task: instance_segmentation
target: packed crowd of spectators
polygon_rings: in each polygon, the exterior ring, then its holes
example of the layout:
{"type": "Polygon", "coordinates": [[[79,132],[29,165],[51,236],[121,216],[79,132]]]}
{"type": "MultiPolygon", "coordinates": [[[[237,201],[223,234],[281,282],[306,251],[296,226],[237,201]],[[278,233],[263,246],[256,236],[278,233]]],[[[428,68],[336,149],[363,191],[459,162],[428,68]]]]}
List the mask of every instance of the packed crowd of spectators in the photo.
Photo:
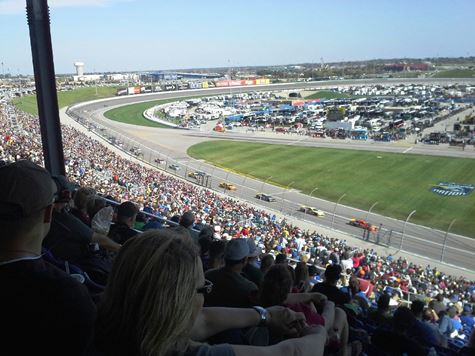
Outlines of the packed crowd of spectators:
{"type": "MultiPolygon", "coordinates": [[[[417,320],[422,320],[433,329],[431,336],[411,346],[413,354],[431,347],[446,347],[459,342],[459,347],[468,342],[473,323],[472,306],[475,301],[475,283],[460,277],[446,275],[434,267],[417,265],[404,259],[378,255],[374,250],[363,250],[348,246],[346,241],[325,236],[314,231],[303,230],[280,217],[133,162],[114,153],[95,140],[68,126],[62,126],[63,140],[68,179],[80,187],[75,196],[72,214],[95,231],[92,240],[105,250],[100,259],[103,266],[101,273],[90,273],[99,284],[105,284],[111,267],[105,261],[113,260],[120,246],[135,235],[135,231],[164,227],[162,218],[179,223],[175,230],[177,234],[188,233],[199,245],[206,278],[214,284],[214,292],[205,298],[205,306],[247,307],[258,304],[286,305],[308,316],[307,321],[326,324],[327,330],[346,352],[361,351],[361,344],[368,346],[368,335],[373,335],[380,350],[385,350],[389,340],[404,338],[405,345],[417,335],[428,331],[411,332],[417,320]],[[119,202],[136,202],[138,209],[129,203],[122,203],[115,213],[115,225],[103,227],[100,222],[112,218],[113,213],[95,193],[119,202]],[[265,286],[271,291],[278,287],[287,291],[279,301],[265,296],[265,286]],[[232,291],[233,286],[246,291],[245,301],[232,291]],[[290,289],[274,281],[289,281],[292,297],[287,296],[290,289]],[[222,277],[232,275],[230,286],[223,285],[222,277]],[[386,322],[387,334],[374,331],[386,322]],[[341,320],[340,309],[348,315],[348,325],[341,320]],[[293,267],[282,269],[277,266],[287,264],[293,267]],[[109,235],[113,242],[106,240],[103,235],[109,235]],[[333,310],[329,305],[325,301],[334,303],[333,310]],[[245,240],[247,248],[239,245],[245,240]],[[332,330],[333,324],[338,331],[332,330]]],[[[38,121],[33,117],[6,106],[0,108],[0,125],[3,135],[0,151],[0,159],[5,163],[26,159],[42,165],[41,141],[38,121]]],[[[235,341],[236,335],[224,335],[218,341],[235,341]]],[[[78,259],[77,264],[87,271],[88,264],[78,259]]],[[[54,214],[61,214],[65,206],[61,205],[54,214]]]]}

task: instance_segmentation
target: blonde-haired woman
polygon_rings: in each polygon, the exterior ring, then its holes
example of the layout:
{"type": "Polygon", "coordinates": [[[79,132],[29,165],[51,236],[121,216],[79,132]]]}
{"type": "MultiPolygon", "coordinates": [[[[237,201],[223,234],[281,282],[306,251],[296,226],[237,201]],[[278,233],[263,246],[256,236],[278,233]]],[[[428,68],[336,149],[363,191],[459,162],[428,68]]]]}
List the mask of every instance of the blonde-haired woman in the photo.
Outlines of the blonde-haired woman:
{"type": "Polygon", "coordinates": [[[128,241],[121,249],[116,259],[102,300],[99,306],[95,342],[97,349],[105,355],[128,355],[158,356],[165,355],[294,355],[322,355],[327,332],[322,327],[304,328],[304,315],[282,307],[240,309],[232,308],[203,308],[204,294],[211,291],[212,285],[209,281],[205,281],[198,249],[191,238],[177,234],[169,229],[149,231],[128,241]],[[225,344],[212,346],[198,342],[222,331],[230,329],[258,326],[264,324],[274,332],[292,336],[305,335],[298,338],[286,340],[276,345],[264,347],[225,344]]]}

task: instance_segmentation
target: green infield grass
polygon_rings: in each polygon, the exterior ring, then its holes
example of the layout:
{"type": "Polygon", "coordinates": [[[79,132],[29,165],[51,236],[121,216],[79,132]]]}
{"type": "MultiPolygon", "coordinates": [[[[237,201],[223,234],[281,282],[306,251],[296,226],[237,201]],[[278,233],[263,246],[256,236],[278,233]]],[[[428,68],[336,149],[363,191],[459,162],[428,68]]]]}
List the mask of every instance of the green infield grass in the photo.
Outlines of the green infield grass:
{"type": "Polygon", "coordinates": [[[165,99],[163,100],[157,100],[128,105],[115,108],[105,112],[104,115],[108,119],[116,121],[130,124],[150,127],[169,128],[171,127],[155,122],[151,121],[147,119],[143,116],[144,111],[154,106],[183,99],[165,99]]]}
{"type": "Polygon", "coordinates": [[[165,104],[171,102],[182,101],[197,97],[184,97],[182,98],[166,99],[150,101],[118,107],[105,112],[104,115],[108,119],[120,122],[136,125],[151,127],[170,128],[170,126],[165,125],[155,122],[151,121],[147,119],[143,116],[144,111],[148,109],[157,105],[165,104]]]}
{"type": "MultiPolygon", "coordinates": [[[[58,102],[59,108],[61,108],[81,102],[104,98],[113,96],[116,94],[117,88],[113,87],[97,87],[97,96],[96,93],[96,87],[83,87],[85,88],[80,88],[69,91],[62,91],[58,92],[58,102]]],[[[36,115],[38,114],[36,95],[31,95],[13,99],[13,103],[21,110],[36,115]]]]}
{"type": "Polygon", "coordinates": [[[446,70],[438,72],[433,75],[434,78],[474,78],[475,76],[475,69],[455,69],[451,70],[446,70]]]}
{"type": "Polygon", "coordinates": [[[367,211],[373,203],[379,202],[373,211],[380,214],[404,220],[412,210],[417,210],[416,214],[411,218],[411,222],[440,229],[445,231],[452,220],[457,219],[450,231],[468,236],[475,237],[475,191],[467,196],[450,197],[437,195],[431,191],[432,187],[440,182],[452,182],[464,184],[475,184],[475,160],[471,159],[416,155],[395,154],[379,152],[301,147],[296,146],[249,143],[221,140],[197,144],[188,149],[188,155],[198,159],[203,159],[219,166],[263,180],[273,176],[270,182],[284,187],[293,182],[292,188],[309,194],[315,187],[319,187],[312,195],[335,202],[343,193],[347,194],[340,203],[362,209],[367,211]]]}

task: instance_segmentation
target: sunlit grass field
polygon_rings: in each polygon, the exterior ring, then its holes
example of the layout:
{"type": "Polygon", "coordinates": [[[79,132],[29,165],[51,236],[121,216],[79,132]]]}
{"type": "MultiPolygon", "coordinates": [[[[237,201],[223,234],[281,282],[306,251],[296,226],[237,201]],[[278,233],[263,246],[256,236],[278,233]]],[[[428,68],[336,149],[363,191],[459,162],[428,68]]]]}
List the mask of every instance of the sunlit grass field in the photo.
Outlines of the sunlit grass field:
{"type": "Polygon", "coordinates": [[[452,182],[468,184],[475,184],[475,160],[471,159],[384,153],[380,152],[315,148],[283,145],[277,145],[220,140],[198,144],[189,148],[188,154],[195,158],[205,160],[263,180],[272,176],[271,182],[284,186],[295,181],[292,187],[308,194],[316,187],[318,188],[313,195],[335,202],[342,194],[346,193],[343,204],[366,210],[375,202],[379,202],[373,211],[399,219],[405,219],[412,210],[418,211],[410,220],[420,224],[445,230],[453,219],[457,220],[450,231],[468,236],[475,237],[475,191],[467,196],[450,197],[437,195],[431,191],[431,187],[441,182],[452,182]]]}
{"type": "MultiPolygon", "coordinates": [[[[58,106],[61,108],[81,102],[104,98],[113,96],[116,94],[117,88],[113,87],[97,87],[97,95],[96,92],[96,87],[83,87],[85,88],[80,88],[69,91],[62,91],[58,92],[58,106]]],[[[14,99],[13,102],[20,110],[36,115],[38,114],[36,95],[31,95],[29,96],[20,97],[14,99]]]]}

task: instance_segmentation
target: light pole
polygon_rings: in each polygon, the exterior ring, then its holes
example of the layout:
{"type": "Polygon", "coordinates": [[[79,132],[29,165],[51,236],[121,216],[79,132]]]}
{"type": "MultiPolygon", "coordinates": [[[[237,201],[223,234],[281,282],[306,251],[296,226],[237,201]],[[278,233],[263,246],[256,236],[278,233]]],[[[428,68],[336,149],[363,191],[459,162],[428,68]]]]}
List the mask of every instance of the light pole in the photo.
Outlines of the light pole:
{"type": "Polygon", "coordinates": [[[368,217],[372,210],[378,203],[379,202],[375,202],[370,208],[368,211],[367,215],[366,216],[365,220],[368,220],[368,217]]]}
{"type": "Polygon", "coordinates": [[[449,225],[449,226],[446,232],[444,239],[443,247],[441,257],[440,262],[443,262],[443,260],[445,253],[447,240],[449,232],[453,224],[455,223],[456,219],[453,219],[449,225]]]}
{"type": "Polygon", "coordinates": [[[335,217],[337,207],[340,202],[346,195],[346,193],[344,193],[338,200],[335,205],[333,213],[331,228],[333,229],[335,217]]]}
{"type": "Polygon", "coordinates": [[[265,181],[263,181],[260,191],[262,193],[263,193],[264,185],[267,184],[268,181],[273,178],[273,176],[269,176],[265,181]]]}
{"type": "Polygon", "coordinates": [[[282,202],[281,211],[283,211],[284,205],[285,192],[289,190],[290,186],[295,183],[293,180],[292,182],[288,184],[282,195],[282,202]]]}
{"type": "Polygon", "coordinates": [[[401,250],[403,246],[403,244],[405,232],[406,227],[407,223],[411,217],[412,215],[416,213],[416,210],[413,210],[408,216],[406,220],[405,221],[403,228],[399,250],[401,250]]]}
{"type": "MultiPolygon", "coordinates": [[[[311,205],[310,204],[310,200],[312,197],[313,192],[319,189],[317,188],[319,187],[315,187],[310,193],[308,198],[307,201],[307,206],[311,205]]],[[[306,215],[306,210],[305,213],[306,215]]]]}

